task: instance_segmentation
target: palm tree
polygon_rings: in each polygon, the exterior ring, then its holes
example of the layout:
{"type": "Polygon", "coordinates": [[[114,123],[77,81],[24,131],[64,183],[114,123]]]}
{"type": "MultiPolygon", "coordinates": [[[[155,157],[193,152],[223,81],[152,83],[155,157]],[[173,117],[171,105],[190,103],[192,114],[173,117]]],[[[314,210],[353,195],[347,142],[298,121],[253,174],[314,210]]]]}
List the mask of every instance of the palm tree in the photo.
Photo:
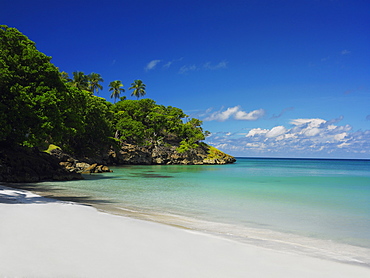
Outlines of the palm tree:
{"type": "Polygon", "coordinates": [[[72,79],[70,79],[68,73],[64,71],[62,71],[60,76],[63,81],[66,82],[72,82],[72,79]]]}
{"type": "Polygon", "coordinates": [[[97,95],[98,93],[98,91],[103,89],[102,85],[98,83],[103,82],[104,82],[100,74],[96,73],[92,73],[88,75],[88,87],[89,91],[91,91],[92,95],[95,91],[97,95]]]}
{"type": "Polygon", "coordinates": [[[138,99],[140,96],[144,96],[146,94],[145,89],[146,85],[140,80],[135,80],[133,84],[132,82],[130,89],[129,87],[129,90],[134,89],[134,90],[131,95],[132,96],[136,96],[138,99]]]}
{"type": "Polygon", "coordinates": [[[82,90],[87,90],[88,88],[88,76],[86,75],[82,72],[73,72],[72,86],[76,87],[82,90]]]}
{"type": "Polygon", "coordinates": [[[111,98],[112,98],[116,99],[114,101],[114,104],[119,97],[120,97],[120,93],[125,91],[125,89],[121,88],[124,86],[121,81],[117,80],[115,81],[110,82],[109,87],[110,87],[109,91],[112,91],[111,98]]]}

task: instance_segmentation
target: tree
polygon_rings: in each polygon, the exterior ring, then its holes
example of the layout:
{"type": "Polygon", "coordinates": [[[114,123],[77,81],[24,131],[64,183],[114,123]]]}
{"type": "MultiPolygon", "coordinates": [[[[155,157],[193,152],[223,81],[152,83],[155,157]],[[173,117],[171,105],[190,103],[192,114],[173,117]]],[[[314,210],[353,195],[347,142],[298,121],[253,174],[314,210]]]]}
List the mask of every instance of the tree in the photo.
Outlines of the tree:
{"type": "Polygon", "coordinates": [[[76,87],[81,90],[88,90],[88,76],[83,73],[83,72],[78,71],[76,72],[72,72],[73,76],[72,83],[71,81],[72,86],[76,87]]]}
{"type": "Polygon", "coordinates": [[[64,82],[72,82],[72,79],[69,78],[69,74],[66,72],[63,71],[59,74],[61,74],[61,78],[63,81],[64,82]]]}
{"type": "Polygon", "coordinates": [[[182,129],[179,134],[179,138],[182,138],[180,145],[177,150],[179,153],[185,152],[198,147],[198,143],[203,140],[205,139],[206,135],[210,134],[209,133],[208,131],[204,132],[201,126],[202,122],[198,119],[193,118],[189,120],[189,121],[182,125],[182,129]]]}
{"type": "MultiPolygon", "coordinates": [[[[94,74],[87,76],[82,72],[74,72],[72,81],[65,72],[61,72],[50,62],[51,58],[38,51],[34,43],[16,29],[0,25],[0,146],[5,147],[17,145],[34,146],[38,147],[48,143],[57,145],[68,151],[84,155],[88,153],[96,154],[98,150],[106,149],[114,142],[113,136],[122,142],[126,141],[135,144],[158,146],[169,143],[180,145],[179,150],[186,151],[195,147],[205,136],[201,127],[201,121],[192,119],[184,123],[183,118],[187,117],[180,109],[168,106],[158,105],[152,99],[127,100],[123,97],[114,105],[102,98],[93,95],[86,89],[90,78],[90,88],[93,93],[100,86],[93,87],[91,81],[93,76],[96,84],[102,81],[100,75],[94,74]]],[[[112,98],[117,99],[124,90],[121,81],[116,80],[109,84],[112,98]]],[[[135,80],[130,89],[134,89],[133,95],[139,97],[145,94],[145,86],[141,80],[135,80]]]]}
{"type": "MultiPolygon", "coordinates": [[[[110,143],[109,137],[113,135],[112,122],[113,115],[111,107],[113,105],[102,98],[94,96],[89,92],[74,86],[81,83],[68,82],[68,75],[61,72],[50,62],[51,58],[37,50],[34,43],[16,29],[0,25],[0,147],[19,145],[34,147],[42,147],[47,143],[55,144],[68,151],[84,153],[94,150],[98,150],[110,143]]],[[[74,76],[76,81],[84,79],[85,74],[76,72],[74,76]]]]}
{"type": "Polygon", "coordinates": [[[117,99],[121,97],[120,96],[121,92],[125,92],[125,89],[121,88],[124,86],[121,81],[117,80],[110,82],[109,87],[110,87],[109,91],[112,91],[111,98],[114,98],[114,101],[115,103],[117,99]]]}
{"type": "Polygon", "coordinates": [[[202,121],[195,119],[191,119],[184,123],[183,119],[188,116],[180,109],[169,106],[157,105],[154,100],[148,99],[143,99],[139,100],[124,100],[115,104],[113,108],[115,115],[113,124],[116,131],[116,138],[133,144],[149,144],[155,146],[159,146],[167,143],[180,145],[180,151],[186,151],[198,147],[198,142],[205,139],[205,135],[201,127],[202,121]]]}
{"type": "Polygon", "coordinates": [[[75,153],[81,155],[89,155],[97,153],[102,150],[107,148],[111,143],[110,137],[112,137],[113,133],[112,123],[113,115],[111,107],[113,104],[107,101],[103,98],[92,95],[90,92],[83,90],[77,90],[77,94],[74,95],[74,100],[77,104],[73,113],[72,118],[78,118],[73,115],[77,114],[79,118],[83,119],[76,133],[68,138],[68,147],[72,153],[75,153]]]}
{"type": "Polygon", "coordinates": [[[100,89],[101,91],[103,88],[101,84],[98,83],[103,82],[105,82],[104,81],[100,74],[96,73],[91,73],[90,75],[89,73],[87,80],[88,78],[88,89],[93,95],[95,91],[97,95],[100,89]]]}
{"type": "Polygon", "coordinates": [[[129,87],[129,90],[133,89],[131,96],[136,96],[138,100],[138,98],[145,95],[146,94],[145,90],[146,86],[141,80],[135,80],[133,84],[132,82],[130,89],[129,87]]]}
{"type": "Polygon", "coordinates": [[[132,143],[139,144],[143,143],[146,137],[147,129],[145,125],[140,121],[135,120],[125,111],[118,111],[115,115],[115,131],[116,129],[115,135],[116,139],[123,141],[132,143]]]}
{"type": "Polygon", "coordinates": [[[51,58],[40,52],[36,48],[35,43],[30,40],[15,28],[11,28],[1,24],[0,29],[0,113],[0,143],[11,144],[37,145],[41,141],[52,140],[56,141],[60,140],[60,132],[65,130],[65,101],[68,97],[65,85],[61,79],[59,70],[50,62],[51,58]]]}

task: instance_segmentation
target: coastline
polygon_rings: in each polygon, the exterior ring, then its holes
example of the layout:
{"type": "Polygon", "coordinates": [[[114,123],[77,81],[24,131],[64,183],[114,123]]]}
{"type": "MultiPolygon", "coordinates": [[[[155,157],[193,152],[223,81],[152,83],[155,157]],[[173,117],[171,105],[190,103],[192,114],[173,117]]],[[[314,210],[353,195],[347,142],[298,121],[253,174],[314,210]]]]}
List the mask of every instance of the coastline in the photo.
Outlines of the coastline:
{"type": "Polygon", "coordinates": [[[330,261],[268,249],[244,243],[236,242],[222,238],[157,223],[103,213],[94,208],[71,202],[64,202],[39,196],[28,191],[16,189],[0,185],[0,273],[0,277],[150,277],[243,277],[248,276],[255,277],[370,277],[370,268],[330,261]]]}

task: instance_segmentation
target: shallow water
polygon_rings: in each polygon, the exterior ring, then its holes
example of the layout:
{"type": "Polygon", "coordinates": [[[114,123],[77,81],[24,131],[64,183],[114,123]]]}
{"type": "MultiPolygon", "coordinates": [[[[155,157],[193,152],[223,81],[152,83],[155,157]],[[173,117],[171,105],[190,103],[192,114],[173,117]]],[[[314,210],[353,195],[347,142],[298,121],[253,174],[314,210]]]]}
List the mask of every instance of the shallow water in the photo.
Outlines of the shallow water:
{"type": "Polygon", "coordinates": [[[239,158],[235,164],[227,165],[197,166],[167,165],[135,166],[113,167],[114,173],[85,176],[86,180],[54,183],[43,183],[57,191],[62,191],[64,195],[79,196],[85,202],[111,212],[188,228],[218,235],[271,248],[275,248],[348,262],[364,264],[370,266],[370,161],[350,160],[265,159],[239,158]]]}

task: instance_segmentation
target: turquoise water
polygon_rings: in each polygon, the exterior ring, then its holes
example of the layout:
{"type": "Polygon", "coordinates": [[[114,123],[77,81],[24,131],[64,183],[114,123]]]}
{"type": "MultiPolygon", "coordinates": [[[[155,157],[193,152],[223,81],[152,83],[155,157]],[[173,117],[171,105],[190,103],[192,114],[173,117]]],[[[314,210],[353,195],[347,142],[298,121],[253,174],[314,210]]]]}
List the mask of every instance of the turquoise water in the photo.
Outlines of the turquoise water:
{"type": "Polygon", "coordinates": [[[47,184],[60,188],[78,196],[86,196],[109,201],[102,209],[122,214],[179,226],[205,232],[267,247],[310,254],[315,256],[370,265],[370,161],[350,160],[270,159],[239,158],[235,164],[207,166],[158,165],[114,167],[112,173],[85,176],[86,180],[47,184]]]}

